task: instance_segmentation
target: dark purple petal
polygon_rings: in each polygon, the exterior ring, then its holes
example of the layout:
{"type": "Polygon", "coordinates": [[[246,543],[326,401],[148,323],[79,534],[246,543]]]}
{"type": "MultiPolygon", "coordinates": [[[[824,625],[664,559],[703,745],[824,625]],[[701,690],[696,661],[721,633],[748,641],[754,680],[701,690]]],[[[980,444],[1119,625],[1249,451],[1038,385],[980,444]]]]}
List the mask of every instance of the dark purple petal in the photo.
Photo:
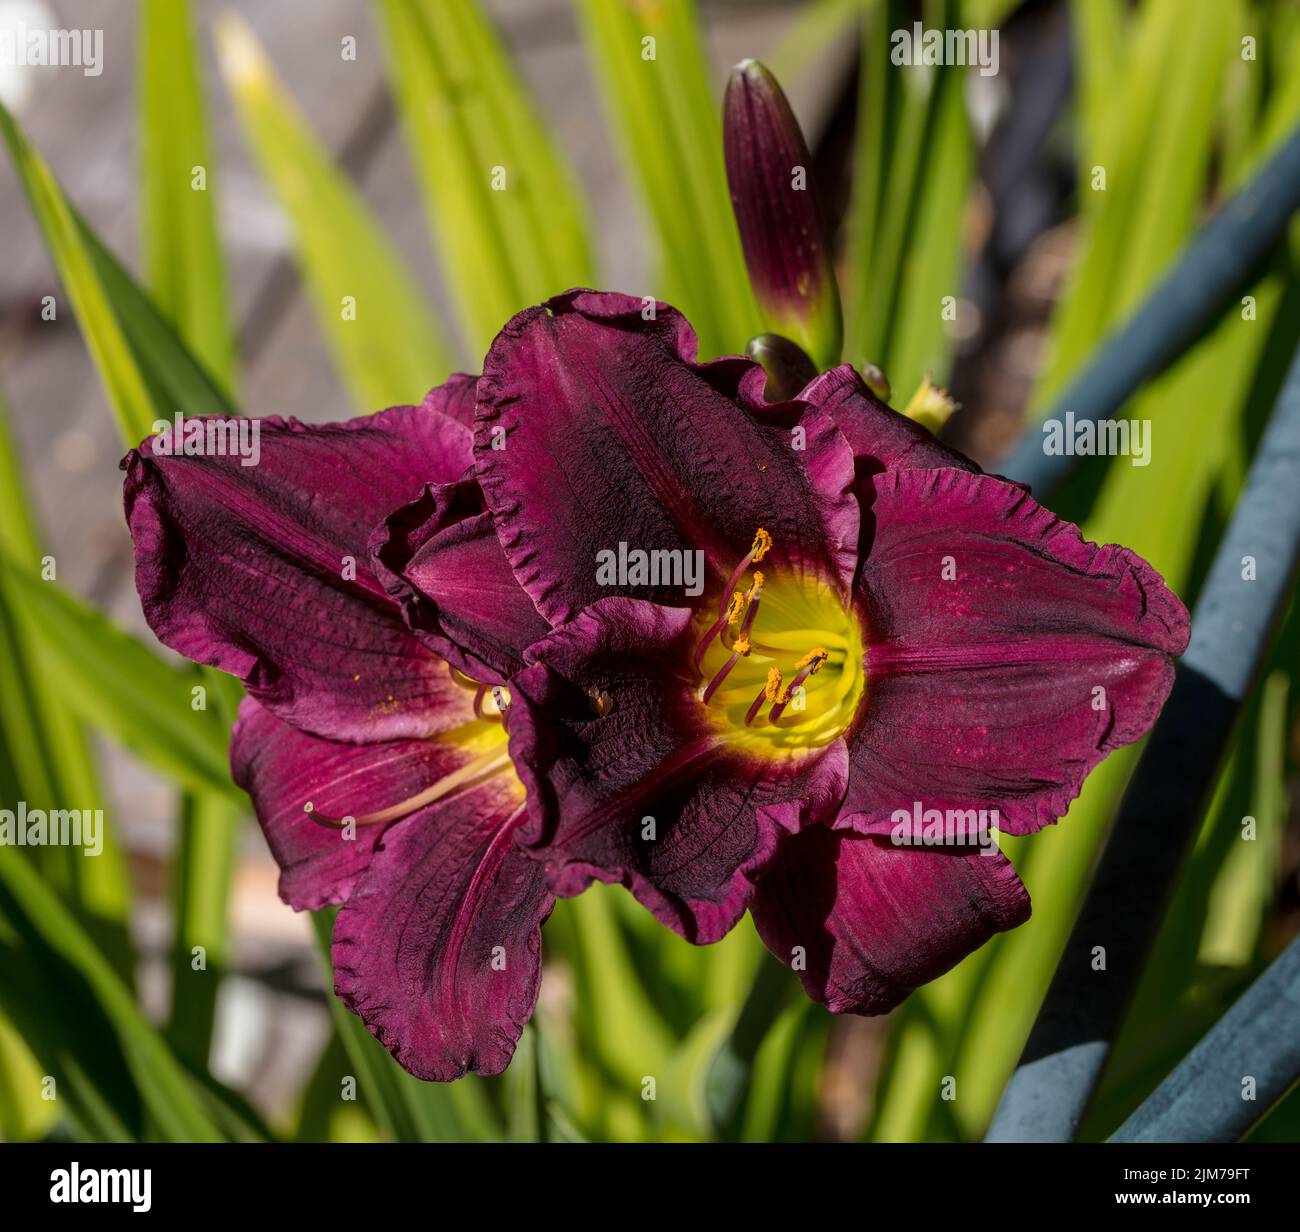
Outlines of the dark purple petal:
{"type": "Polygon", "coordinates": [[[724,153],[732,203],[753,288],[769,328],[799,344],[821,369],[838,361],[842,339],[841,306],[822,212],[812,180],[812,159],[787,99],[772,74],[759,62],[748,60],[735,67],[728,83],[723,105],[724,153]]]}
{"type": "Polygon", "coordinates": [[[541,867],[516,848],[510,834],[522,803],[517,780],[505,772],[389,827],[370,864],[336,919],[332,949],[336,991],[406,1070],[425,1080],[448,1081],[468,1073],[496,1074],[505,1068],[535,1005],[541,970],[541,927],[554,905],[541,867]]]}
{"type": "Polygon", "coordinates": [[[811,382],[796,396],[828,413],[848,441],[856,457],[869,473],[890,469],[950,467],[976,473],[980,469],[966,457],[944,445],[926,428],[894,410],[875,396],[852,366],[844,364],[823,373],[811,382]]]}
{"type": "Polygon", "coordinates": [[[232,777],[252,798],[255,811],[280,870],[280,896],[296,910],[313,909],[344,901],[365,869],[385,828],[381,825],[357,827],[350,839],[341,830],[316,823],[303,811],[307,801],[329,818],[357,817],[381,810],[415,795],[462,764],[468,756],[452,746],[427,740],[394,741],[365,745],[343,744],[308,735],[280,720],[250,698],[243,699],[233,731],[231,749],[232,777]]]}
{"type": "Polygon", "coordinates": [[[554,625],[571,619],[587,604],[614,594],[680,605],[682,586],[598,586],[597,553],[627,544],[631,550],[701,550],[715,590],[748,551],[760,526],[774,537],[769,567],[827,577],[842,589],[852,575],[858,528],[850,449],[826,416],[797,402],[768,404],[763,401],[764,372],[753,362],[735,357],[698,365],[695,334],[681,314],[660,303],[652,320],[644,320],[641,301],[625,296],[575,290],[516,316],[495,340],[480,381],[475,443],[477,473],[508,560],[540,612],[554,625]]]}
{"type": "Polygon", "coordinates": [[[889,845],[886,841],[815,826],[786,841],[754,897],[754,925],[776,958],[797,970],[807,994],[836,1014],[885,1014],[913,990],[947,971],[994,935],[1030,919],[1030,898],[1006,856],[889,845]]]}
{"type": "Polygon", "coordinates": [[[556,894],[574,896],[596,879],[624,884],[662,921],[695,943],[715,942],[735,924],[752,895],[754,881],[773,856],[779,836],[833,813],[844,792],[847,763],[843,740],[810,754],[768,759],[730,748],[709,721],[685,673],[690,651],[690,612],[632,600],[602,600],[529,650],[534,664],[513,680],[510,725],[511,754],[529,791],[530,819],[519,839],[546,865],[556,894]]]}
{"type": "Polygon", "coordinates": [[[148,622],[162,641],[191,659],[220,668],[244,680],[251,694],[283,719],[322,736],[360,741],[426,736],[457,720],[462,700],[442,664],[404,628],[398,609],[368,568],[367,537],[381,518],[419,493],[426,482],[448,482],[465,473],[469,432],[426,400],[425,408],[397,408],[342,424],[313,426],[271,417],[260,422],[260,460],[250,467],[231,456],[156,456],[150,440],[126,457],[125,508],[135,545],[137,585],[148,622]]]}
{"type": "Polygon", "coordinates": [[[874,479],[873,535],[859,584],[868,641],[866,700],[859,723],[849,738],[852,772],[841,825],[883,833],[897,809],[998,809],[996,827],[1011,833],[1028,833],[1062,816],[1090,770],[1112,750],[1138,739],[1153,723],[1172,685],[1172,657],[1184,650],[1190,632],[1186,610],[1151,567],[1126,548],[1093,545],[1013,484],[956,470],[886,471],[874,479]]]}
{"type": "Polygon", "coordinates": [[[912,990],[944,973],[995,934],[1018,926],[1030,917],[1030,900],[1012,865],[996,849],[990,854],[892,846],[884,840],[812,827],[785,842],[773,866],[761,882],[752,909],[758,931],[773,954],[786,965],[795,965],[807,994],[836,1013],[881,1014],[897,1006],[912,990]]]}
{"type": "MultiPolygon", "coordinates": [[[[475,414],[477,377],[457,372],[448,377],[445,383],[430,390],[422,401],[421,409],[445,415],[472,432],[475,414]]],[[[472,452],[472,440],[469,446],[472,452]]]]}
{"type": "Polygon", "coordinates": [[[407,624],[430,648],[469,677],[489,683],[505,683],[522,665],[523,650],[550,629],[515,578],[496,535],[490,514],[482,512],[478,484],[471,482],[428,488],[420,499],[393,514],[372,536],[370,547],[375,570],[388,592],[400,602],[407,624]]]}

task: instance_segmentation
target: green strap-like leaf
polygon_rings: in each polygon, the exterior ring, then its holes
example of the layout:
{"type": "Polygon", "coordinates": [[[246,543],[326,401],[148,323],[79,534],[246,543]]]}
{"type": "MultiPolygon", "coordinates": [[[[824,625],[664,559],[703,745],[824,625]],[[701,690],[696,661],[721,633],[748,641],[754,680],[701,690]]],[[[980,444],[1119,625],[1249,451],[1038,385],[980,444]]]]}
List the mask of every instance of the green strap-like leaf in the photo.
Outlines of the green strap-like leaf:
{"type": "Polygon", "coordinates": [[[576,0],[590,56],[597,69],[613,119],[618,147],[646,202],[657,233],[663,286],[654,289],[686,314],[699,334],[701,357],[740,352],[760,327],[731,207],[722,156],[720,100],[711,80],[691,0],[658,0],[652,4],[623,0],[576,0]]]}
{"type": "Polygon", "coordinates": [[[57,677],[45,682],[83,716],[172,778],[196,790],[215,790],[242,803],[243,797],[231,783],[226,756],[227,732],[214,711],[193,708],[205,677],[193,668],[177,668],[164,663],[156,654],[53,582],[46,582],[12,559],[0,557],[0,575],[8,592],[33,613],[45,631],[44,643],[58,669],[57,677]]]}
{"type": "Polygon", "coordinates": [[[584,209],[571,174],[539,118],[539,108],[525,88],[476,0],[383,0],[379,6],[397,98],[429,213],[433,236],[472,355],[481,357],[505,322],[519,310],[572,287],[590,285],[593,273],[584,209]]]}
{"type": "Polygon", "coordinates": [[[89,936],[16,847],[0,846],[0,882],[44,943],[83,978],[111,1023],[139,1094],[159,1132],[169,1140],[202,1142],[222,1140],[223,1134],[207,1113],[186,1072],[158,1034],[143,1017],[129,988],[122,982],[89,936]]]}
{"type": "MultiPolygon", "coordinates": [[[[245,134],[263,174],[290,221],[313,305],[342,377],[359,409],[374,411],[393,404],[418,402],[429,388],[441,382],[452,368],[451,351],[415,282],[356,189],[336,167],[280,83],[254,34],[236,14],[226,11],[215,26],[219,61],[245,134]]],[[[348,71],[342,60],[334,71],[348,71]]]]}
{"type": "Polygon", "coordinates": [[[139,9],[140,52],[139,105],[142,192],[141,235],[148,281],[155,300],[186,344],[227,391],[234,387],[235,342],[230,320],[225,269],[218,235],[214,157],[203,92],[198,46],[192,32],[193,22],[190,0],[142,0],[139,9]]]}

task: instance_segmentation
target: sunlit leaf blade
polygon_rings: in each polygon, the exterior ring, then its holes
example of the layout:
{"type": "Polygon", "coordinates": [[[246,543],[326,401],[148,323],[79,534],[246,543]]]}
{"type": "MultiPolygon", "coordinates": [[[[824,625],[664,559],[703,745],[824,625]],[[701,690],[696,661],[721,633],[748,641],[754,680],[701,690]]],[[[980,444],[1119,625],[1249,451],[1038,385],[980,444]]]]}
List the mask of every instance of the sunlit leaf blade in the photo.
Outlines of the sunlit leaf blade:
{"type": "Polygon", "coordinates": [[[111,1024],[137,1091],[152,1121],[164,1138],[179,1141],[221,1141],[223,1134],[202,1106],[203,1102],[176,1057],[142,1015],[129,988],[123,984],[90,937],[15,847],[0,846],[0,884],[28,925],[55,955],[85,981],[111,1024]]]}
{"type": "Polygon", "coordinates": [[[612,116],[617,145],[645,201],[657,235],[662,285],[645,289],[664,298],[686,313],[700,336],[701,356],[741,352],[749,338],[761,330],[731,211],[721,153],[720,98],[711,81],[692,4],[687,0],[662,0],[650,5],[627,0],[576,0],[585,38],[612,116]]]}
{"type": "Polygon", "coordinates": [[[578,948],[578,984],[584,1029],[590,1031],[599,1060],[621,1081],[637,1092],[644,1077],[663,1071],[673,1050],[671,1033],[633,966],[611,905],[614,890],[596,883],[566,906],[574,923],[578,948]]]}
{"type": "Polygon", "coordinates": [[[227,391],[234,387],[235,339],[231,328],[225,269],[218,236],[216,174],[190,0],[140,0],[139,104],[142,194],[141,233],[148,283],[157,304],[191,350],[227,391]]]}
{"type": "Polygon", "coordinates": [[[403,1070],[370,1033],[363,1022],[333,994],[333,971],[330,950],[335,909],[311,912],[325,982],[332,1021],[354,1070],[355,1076],[375,1121],[390,1139],[397,1141],[441,1142],[469,1140],[490,1141],[501,1136],[480,1084],[470,1076],[451,1084],[423,1082],[403,1070]]]}
{"type": "Polygon", "coordinates": [[[69,703],[84,717],[174,779],[197,790],[214,789],[242,802],[244,797],[231,784],[226,755],[228,733],[213,711],[195,708],[196,688],[203,688],[204,677],[196,669],[174,667],[54,583],[45,582],[12,559],[0,558],[0,575],[8,592],[35,615],[43,631],[43,642],[58,666],[62,690],[69,703]]]}
{"type": "Polygon", "coordinates": [[[172,863],[172,896],[174,916],[172,967],[172,1005],[167,1034],[176,1051],[199,1070],[207,1069],[214,1026],[217,997],[228,960],[228,901],[233,877],[242,810],[232,799],[214,792],[186,796],[181,808],[177,851],[172,863]]]}
{"type": "Polygon", "coordinates": [[[17,171],[44,236],[49,252],[73,305],[123,437],[138,442],[149,434],[154,417],[150,394],[88,250],[74,214],[43,158],[31,147],[6,108],[0,105],[0,127],[17,171]]]}
{"type": "Polygon", "coordinates": [[[10,115],[0,106],[0,126],[55,265],[68,292],[125,445],[135,445],[151,433],[154,421],[182,412],[186,414],[224,413],[230,410],[229,400],[198,360],[182,344],[152,302],[65,197],[40,155],[32,148],[10,115]]]}
{"type": "Polygon", "coordinates": [[[764,55],[764,61],[772,72],[787,88],[805,72],[813,71],[823,61],[824,53],[843,40],[849,39],[866,6],[875,0],[809,0],[800,7],[775,48],[764,55]]]}
{"type": "MultiPolygon", "coordinates": [[[[0,658],[5,686],[0,692],[0,740],[13,764],[15,797],[50,806],[84,806],[104,800],[86,730],[56,683],[60,678],[56,658],[44,644],[46,634],[38,618],[0,576],[0,658]]],[[[129,983],[134,974],[126,933],[130,894],[124,859],[114,826],[105,827],[103,854],[95,861],[68,859],[65,853],[48,853],[63,864],[58,882],[103,933],[107,953],[129,983]]],[[[37,569],[44,556],[40,536],[26,499],[26,481],[9,427],[8,409],[0,392],[0,553],[37,569]]]]}
{"type": "Polygon", "coordinates": [[[452,369],[451,351],[415,282],[356,189],[334,165],[281,83],[251,29],[233,12],[224,12],[215,26],[219,61],[246,138],[265,177],[292,226],[302,272],[311,292],[311,301],[342,378],[359,408],[370,412],[394,404],[416,402],[452,369]]]}
{"type": "Polygon", "coordinates": [[[41,1099],[41,1073],[37,1061],[12,1023],[0,1013],[0,1141],[11,1142],[35,1139],[43,1136],[57,1119],[57,1109],[47,1100],[41,1099]]]}
{"type": "Polygon", "coordinates": [[[462,330],[473,356],[482,356],[501,327],[516,311],[572,287],[591,285],[594,276],[583,206],[570,172],[540,120],[537,104],[528,94],[477,0],[381,0],[379,8],[397,98],[430,218],[434,242],[449,279],[462,330]]]}

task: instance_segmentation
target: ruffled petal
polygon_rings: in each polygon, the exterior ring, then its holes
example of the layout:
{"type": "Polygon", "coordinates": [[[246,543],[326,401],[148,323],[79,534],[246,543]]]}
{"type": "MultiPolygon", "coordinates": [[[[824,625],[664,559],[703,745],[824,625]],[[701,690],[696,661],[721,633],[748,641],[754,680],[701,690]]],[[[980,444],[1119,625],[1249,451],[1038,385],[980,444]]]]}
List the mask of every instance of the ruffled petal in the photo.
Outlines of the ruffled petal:
{"type": "Polygon", "coordinates": [[[614,594],[680,605],[686,592],[681,584],[603,584],[597,580],[598,553],[606,551],[701,551],[710,582],[716,589],[749,550],[757,528],[766,528],[775,540],[770,566],[827,577],[845,591],[852,574],[858,529],[851,451],[828,417],[800,402],[768,404],[763,400],[764,372],[749,360],[732,358],[699,365],[695,334],[681,314],[661,303],[646,321],[641,300],[619,295],[573,290],[516,316],[493,342],[479,386],[475,446],[477,472],[507,558],[539,611],[554,625],[572,619],[587,604],[614,594]]]}
{"type": "MultiPolygon", "coordinates": [[[[477,377],[469,374],[456,373],[449,376],[444,384],[431,389],[422,401],[421,408],[426,411],[432,411],[448,417],[472,433],[475,413],[477,377]]],[[[466,445],[464,439],[457,436],[457,450],[463,450],[466,445]]],[[[472,456],[472,435],[468,447],[472,456]]],[[[458,460],[464,460],[464,453],[459,453],[458,460]]]]}
{"type": "Polygon", "coordinates": [[[480,512],[478,484],[469,484],[430,486],[420,499],[391,515],[373,534],[370,547],[374,568],[389,594],[399,601],[407,624],[425,644],[467,676],[488,683],[504,683],[522,667],[524,649],[550,629],[515,578],[500,546],[490,513],[480,512]]]}
{"type": "Polygon", "coordinates": [[[752,896],[754,881],[773,857],[780,836],[833,814],[846,786],[847,756],[842,740],[799,758],[768,759],[729,748],[709,721],[689,682],[673,668],[689,653],[690,612],[633,600],[609,599],[597,603],[528,651],[532,664],[512,682],[510,753],[529,792],[530,820],[519,838],[537,858],[545,861],[553,890],[562,897],[575,896],[595,879],[624,884],[663,922],[696,944],[717,941],[736,923],[752,896]]]}
{"type": "Polygon", "coordinates": [[[783,963],[794,966],[808,995],[836,1013],[881,1014],[897,1006],[911,991],[942,974],[998,932],[1014,928],[1030,917],[1030,899],[1010,862],[994,848],[991,854],[893,846],[880,839],[813,827],[785,842],[772,868],[761,880],[752,910],[757,929],[772,953],[783,963]]]}
{"type": "Polygon", "coordinates": [[[970,459],[941,443],[928,429],[896,411],[876,397],[851,365],[844,364],[820,374],[801,391],[798,397],[827,413],[849,442],[860,468],[871,474],[887,469],[942,468],[949,467],[975,473],[980,470],[970,459]]]}
{"type": "Polygon", "coordinates": [[[520,787],[511,775],[500,774],[388,828],[370,864],[336,919],[333,944],[336,992],[407,1071],[425,1080],[448,1081],[469,1073],[494,1074],[504,1070],[535,1005],[541,973],[541,927],[554,905],[541,867],[517,849],[510,834],[521,807],[520,787]]]}
{"type": "Polygon", "coordinates": [[[359,742],[430,735],[454,719],[458,697],[443,666],[404,628],[398,609],[368,568],[367,537],[381,518],[419,493],[426,482],[448,482],[465,473],[469,435],[463,424],[426,408],[398,408],[343,424],[312,426],[273,418],[260,420],[260,459],[251,467],[234,456],[161,456],[151,439],[125,458],[125,508],[135,547],[137,585],[149,624],[163,642],[191,659],[220,668],[244,680],[250,693],[280,717],[315,734],[359,742]]]}
{"type": "Polygon", "coordinates": [[[868,643],[866,700],[849,741],[852,773],[840,823],[865,832],[886,833],[894,810],[921,808],[998,810],[995,826],[1010,833],[1028,833],[1062,816],[1090,770],[1112,750],[1140,738],[1153,723],[1172,685],[1172,657],[1185,650],[1189,634],[1188,612],[1151,567],[1126,548],[1088,544],[1074,525],[1059,520],[1016,485],[951,469],[889,471],[874,478],[873,532],[859,587],[868,643]]]}
{"type": "Polygon", "coordinates": [[[453,746],[427,740],[392,741],[367,745],[344,744],[311,736],[292,727],[250,698],[244,698],[234,727],[230,754],[233,780],[251,796],[258,820],[280,870],[280,897],[296,910],[315,909],[345,901],[367,866],[385,828],[381,825],[356,827],[352,836],[313,821],[303,810],[308,801],[323,815],[340,819],[378,811],[415,795],[459,766],[467,757],[453,746]]]}

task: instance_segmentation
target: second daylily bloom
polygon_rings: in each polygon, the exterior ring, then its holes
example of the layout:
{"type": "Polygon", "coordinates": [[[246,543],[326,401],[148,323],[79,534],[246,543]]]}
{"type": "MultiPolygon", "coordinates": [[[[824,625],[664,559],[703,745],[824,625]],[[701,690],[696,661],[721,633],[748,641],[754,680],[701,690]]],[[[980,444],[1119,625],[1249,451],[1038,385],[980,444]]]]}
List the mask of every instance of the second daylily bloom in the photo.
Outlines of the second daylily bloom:
{"type": "Polygon", "coordinates": [[[831,1009],[880,1012],[1028,913],[1028,898],[1011,866],[997,850],[894,845],[895,816],[921,809],[992,815],[1001,831],[1023,835],[1060,818],[1097,761],[1145,733],[1161,707],[1189,630],[1184,607],[1146,563],[1125,548],[1093,546],[1016,486],[988,475],[876,400],[847,366],[820,375],[793,402],[765,403],[762,370],[741,358],[698,364],[690,325],[665,304],[646,322],[638,299],[581,290],[521,313],[498,335],[477,388],[476,471],[489,512],[474,548],[409,529],[411,568],[392,555],[410,619],[457,646],[464,663],[497,662],[512,639],[510,750],[528,793],[528,819],[515,836],[545,867],[552,892],[572,896],[595,879],[624,883],[663,921],[697,943],[718,940],[749,907],[766,942],[831,1009]],[[664,571],[656,581],[605,584],[596,561],[621,544],[653,554],[700,552],[709,584],[695,601],[664,571]],[[447,598],[472,594],[479,580],[491,591],[498,620],[466,620],[447,598]],[[488,533],[494,530],[518,586],[514,593],[488,533]],[[536,613],[550,631],[535,639],[536,613]]]}
{"type": "Polygon", "coordinates": [[[245,468],[234,457],[160,456],[148,440],[124,460],[126,513],[136,549],[136,578],[146,616],[162,641],[193,660],[229,671],[248,686],[230,748],[233,776],[249,793],[281,872],[280,895],[298,910],[341,904],[332,939],[336,991],[408,1070],[427,1079],[503,1070],[535,1002],[540,974],[540,927],[554,903],[540,866],[521,852],[513,837],[523,818],[523,788],[511,769],[501,717],[500,677],[479,662],[457,671],[412,632],[369,564],[369,536],[388,516],[418,496],[428,533],[482,513],[465,481],[470,466],[474,379],[461,377],[432,392],[421,407],[400,407],[348,423],[316,426],[263,418],[259,464],[245,468]]]}

